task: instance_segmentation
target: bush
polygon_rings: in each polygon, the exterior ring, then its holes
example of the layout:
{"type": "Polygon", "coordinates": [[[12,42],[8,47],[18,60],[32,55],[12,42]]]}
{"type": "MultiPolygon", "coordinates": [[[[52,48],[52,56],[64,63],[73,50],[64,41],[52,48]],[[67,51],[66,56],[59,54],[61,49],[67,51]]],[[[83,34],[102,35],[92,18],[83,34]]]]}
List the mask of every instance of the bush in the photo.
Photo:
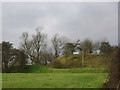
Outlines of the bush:
{"type": "Polygon", "coordinates": [[[106,83],[104,83],[103,87],[106,88],[118,88],[115,90],[120,90],[120,77],[119,79],[120,73],[120,68],[119,70],[120,66],[120,47],[111,54],[113,55],[110,55],[111,60],[110,63],[109,70],[108,81],[107,79],[106,83]]]}

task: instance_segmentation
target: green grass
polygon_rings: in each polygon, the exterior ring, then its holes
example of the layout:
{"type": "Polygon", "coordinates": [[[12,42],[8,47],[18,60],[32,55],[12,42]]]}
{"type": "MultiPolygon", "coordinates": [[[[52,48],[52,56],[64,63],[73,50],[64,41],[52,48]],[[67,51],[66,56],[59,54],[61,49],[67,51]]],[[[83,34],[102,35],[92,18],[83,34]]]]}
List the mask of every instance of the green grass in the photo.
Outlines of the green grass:
{"type": "MultiPolygon", "coordinates": [[[[2,87],[5,88],[102,88],[103,83],[105,82],[108,74],[108,72],[106,68],[107,64],[107,60],[101,55],[87,55],[86,59],[85,60],[85,68],[73,68],[73,67],[69,69],[60,69],[50,68],[45,66],[39,65],[30,65],[26,66],[26,70],[21,72],[22,73],[3,73],[2,76],[2,87]]],[[[76,60],[76,58],[79,62],[81,60],[81,56],[80,54],[78,55],[72,55],[68,56],[67,60],[76,60]]],[[[62,57],[58,57],[57,60],[60,60],[62,64],[65,64],[66,60],[66,57],[64,56],[60,56],[62,57]]]]}
{"type": "Polygon", "coordinates": [[[26,73],[107,73],[108,72],[106,68],[79,68],[65,69],[58,69],[50,68],[45,66],[37,65],[30,65],[26,67],[29,68],[25,71],[23,72],[26,73]]]}
{"type": "Polygon", "coordinates": [[[0,73],[0,89],[2,89],[2,73],[0,73]]]}
{"type": "Polygon", "coordinates": [[[107,75],[107,69],[103,68],[82,68],[64,69],[59,69],[49,68],[44,66],[38,65],[30,65],[25,67],[29,68],[27,69],[28,70],[23,72],[25,73],[4,73],[2,74],[3,84],[2,83],[3,88],[101,88],[103,83],[105,82],[107,75]]]}
{"type": "Polygon", "coordinates": [[[107,73],[3,73],[3,88],[101,88],[103,83],[104,83],[106,79],[107,73]]]}
{"type": "Polygon", "coordinates": [[[101,88],[103,83],[105,82],[107,75],[107,69],[103,68],[83,68],[63,69],[59,69],[49,68],[44,66],[38,65],[34,65],[30,66],[27,66],[28,70],[24,72],[27,72],[25,73],[4,73],[2,74],[3,82],[3,88],[101,88]]]}

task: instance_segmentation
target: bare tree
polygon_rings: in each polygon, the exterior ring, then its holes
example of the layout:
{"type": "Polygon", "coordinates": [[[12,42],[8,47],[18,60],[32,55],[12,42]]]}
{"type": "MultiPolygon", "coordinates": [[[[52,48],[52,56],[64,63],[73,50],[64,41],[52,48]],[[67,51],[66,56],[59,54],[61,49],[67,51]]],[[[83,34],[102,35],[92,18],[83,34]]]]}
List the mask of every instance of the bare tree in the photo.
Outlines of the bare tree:
{"type": "Polygon", "coordinates": [[[24,49],[26,53],[28,56],[28,57],[32,62],[33,63],[34,62],[34,58],[35,58],[33,54],[34,52],[34,50],[32,48],[32,44],[33,44],[31,40],[29,40],[29,34],[26,32],[24,32],[21,37],[22,40],[21,45],[21,49],[24,49]]]}
{"type": "Polygon", "coordinates": [[[36,34],[33,34],[30,40],[29,38],[29,34],[27,33],[23,33],[22,36],[22,47],[25,51],[27,54],[29,58],[32,62],[34,64],[43,64],[41,57],[42,50],[43,52],[45,48],[44,47],[46,46],[46,42],[45,41],[47,36],[37,29],[36,32],[36,34]]]}
{"type": "Polygon", "coordinates": [[[42,51],[45,51],[42,49],[46,49],[44,47],[46,46],[45,39],[46,39],[46,35],[41,32],[42,31],[36,30],[36,34],[32,36],[33,45],[34,53],[35,58],[36,57],[35,61],[36,60],[35,62],[37,63],[41,63],[42,65],[41,56],[42,51]]]}
{"type": "Polygon", "coordinates": [[[91,53],[92,53],[92,41],[88,39],[84,40],[81,44],[82,54],[82,67],[86,66],[84,64],[86,54],[91,53]]]}
{"type": "Polygon", "coordinates": [[[81,43],[81,47],[84,53],[92,53],[92,46],[93,44],[91,40],[87,39],[85,40],[81,43]]]}
{"type": "Polygon", "coordinates": [[[57,34],[55,34],[51,40],[53,46],[54,54],[54,58],[55,58],[59,57],[60,53],[61,55],[65,44],[67,41],[68,40],[64,37],[61,37],[57,34]]]}

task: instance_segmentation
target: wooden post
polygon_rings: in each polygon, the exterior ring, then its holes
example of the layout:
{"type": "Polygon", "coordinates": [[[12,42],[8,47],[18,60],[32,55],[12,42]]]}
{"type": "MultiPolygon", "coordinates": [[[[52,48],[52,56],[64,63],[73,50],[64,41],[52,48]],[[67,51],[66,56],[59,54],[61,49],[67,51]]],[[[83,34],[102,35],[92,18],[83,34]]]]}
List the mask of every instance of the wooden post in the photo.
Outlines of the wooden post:
{"type": "Polygon", "coordinates": [[[84,51],[82,51],[82,68],[84,68],[84,51]]]}

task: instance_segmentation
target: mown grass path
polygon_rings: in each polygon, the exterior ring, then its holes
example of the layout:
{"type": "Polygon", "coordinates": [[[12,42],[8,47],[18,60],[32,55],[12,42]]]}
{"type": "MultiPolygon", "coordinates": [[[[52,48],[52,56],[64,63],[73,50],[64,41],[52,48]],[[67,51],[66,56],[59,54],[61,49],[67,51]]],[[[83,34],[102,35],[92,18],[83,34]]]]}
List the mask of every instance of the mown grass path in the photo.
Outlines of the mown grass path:
{"type": "Polygon", "coordinates": [[[3,82],[3,88],[101,88],[103,83],[105,82],[107,75],[107,73],[4,73],[2,74],[3,82]]]}

